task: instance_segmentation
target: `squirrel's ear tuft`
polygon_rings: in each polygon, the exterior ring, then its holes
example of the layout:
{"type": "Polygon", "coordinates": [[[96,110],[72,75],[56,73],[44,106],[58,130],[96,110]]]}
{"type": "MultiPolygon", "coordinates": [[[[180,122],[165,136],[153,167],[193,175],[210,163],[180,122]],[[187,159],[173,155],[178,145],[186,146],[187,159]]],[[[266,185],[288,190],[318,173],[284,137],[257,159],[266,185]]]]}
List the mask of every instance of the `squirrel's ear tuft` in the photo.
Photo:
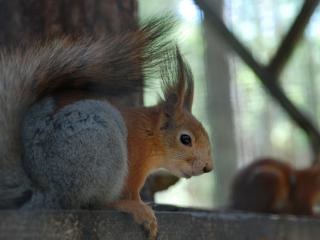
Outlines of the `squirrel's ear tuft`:
{"type": "Polygon", "coordinates": [[[190,67],[187,63],[183,58],[178,48],[176,48],[177,63],[178,73],[178,79],[179,83],[180,81],[184,82],[184,90],[183,103],[183,107],[190,112],[191,112],[192,108],[194,92],[194,82],[192,72],[190,67]]]}
{"type": "Polygon", "coordinates": [[[188,64],[186,63],[181,55],[178,46],[174,52],[167,53],[168,56],[166,61],[161,70],[162,86],[162,90],[164,95],[164,99],[163,101],[164,105],[164,109],[167,114],[171,116],[175,115],[179,111],[184,109],[191,112],[193,99],[194,90],[194,86],[192,73],[188,64]]]}

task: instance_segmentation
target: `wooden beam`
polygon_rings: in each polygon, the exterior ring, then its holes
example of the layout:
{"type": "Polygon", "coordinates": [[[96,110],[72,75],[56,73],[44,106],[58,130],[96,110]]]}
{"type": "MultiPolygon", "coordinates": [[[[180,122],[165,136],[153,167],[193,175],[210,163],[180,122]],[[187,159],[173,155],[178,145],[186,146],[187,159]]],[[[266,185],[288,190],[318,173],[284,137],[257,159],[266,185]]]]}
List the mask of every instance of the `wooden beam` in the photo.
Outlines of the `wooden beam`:
{"type": "Polygon", "coordinates": [[[273,73],[273,75],[277,76],[280,74],[292,53],[294,49],[305,29],[309,21],[309,20],[319,3],[319,0],[306,0],[303,5],[299,13],[295,19],[291,27],[286,35],[283,39],[276,53],[268,66],[268,70],[273,73]]]}

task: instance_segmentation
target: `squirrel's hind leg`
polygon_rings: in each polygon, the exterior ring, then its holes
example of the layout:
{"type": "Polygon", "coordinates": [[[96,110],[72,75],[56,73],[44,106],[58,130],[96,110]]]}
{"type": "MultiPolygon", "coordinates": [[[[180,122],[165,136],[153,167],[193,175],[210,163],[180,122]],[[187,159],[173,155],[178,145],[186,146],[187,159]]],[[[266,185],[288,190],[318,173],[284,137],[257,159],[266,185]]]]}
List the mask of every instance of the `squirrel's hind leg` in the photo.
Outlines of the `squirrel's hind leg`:
{"type": "Polygon", "coordinates": [[[127,137],[125,124],[119,112],[106,102],[94,100],[82,100],[68,105],[56,112],[54,108],[54,101],[51,97],[39,103],[31,109],[26,118],[23,135],[25,152],[24,160],[24,167],[30,178],[35,189],[34,195],[24,208],[54,208],[73,209],[89,205],[102,205],[117,198],[123,186],[127,172],[127,137]]]}

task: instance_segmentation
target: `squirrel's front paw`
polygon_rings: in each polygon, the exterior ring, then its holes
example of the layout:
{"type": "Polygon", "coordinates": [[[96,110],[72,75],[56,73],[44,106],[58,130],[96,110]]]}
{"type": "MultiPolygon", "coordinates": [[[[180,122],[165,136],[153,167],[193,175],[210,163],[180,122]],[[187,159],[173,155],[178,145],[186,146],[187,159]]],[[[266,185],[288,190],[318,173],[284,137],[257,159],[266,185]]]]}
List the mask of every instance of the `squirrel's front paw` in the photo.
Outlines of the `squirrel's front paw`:
{"type": "Polygon", "coordinates": [[[143,203],[142,203],[139,208],[136,208],[134,212],[130,213],[133,215],[135,222],[143,226],[144,229],[148,232],[150,240],[155,240],[157,235],[158,227],[156,218],[153,211],[150,207],[143,203]]]}
{"type": "Polygon", "coordinates": [[[126,212],[127,213],[132,214],[135,221],[137,223],[140,225],[148,232],[149,240],[156,240],[157,236],[158,228],[157,221],[154,213],[151,207],[140,201],[132,200],[119,200],[109,205],[122,212],[126,212]]]}

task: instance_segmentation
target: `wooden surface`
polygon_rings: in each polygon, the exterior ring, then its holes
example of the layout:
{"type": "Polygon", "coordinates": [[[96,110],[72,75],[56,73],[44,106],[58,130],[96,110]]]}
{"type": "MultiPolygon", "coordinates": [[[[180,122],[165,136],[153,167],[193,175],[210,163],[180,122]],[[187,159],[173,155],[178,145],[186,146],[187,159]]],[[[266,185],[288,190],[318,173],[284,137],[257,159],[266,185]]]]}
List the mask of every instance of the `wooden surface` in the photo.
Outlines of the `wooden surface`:
{"type": "MultiPolygon", "coordinates": [[[[320,220],[316,218],[297,218],[292,216],[262,215],[232,212],[220,212],[188,211],[178,210],[175,212],[156,212],[159,223],[159,240],[252,240],[314,240],[319,239],[320,233],[320,220]]],[[[147,239],[141,227],[135,224],[130,216],[113,211],[72,211],[26,212],[2,211],[0,214],[0,240],[30,239],[34,240],[41,239],[52,240],[50,239],[64,240],[101,239],[116,240],[123,239],[138,240],[147,239]]]]}

